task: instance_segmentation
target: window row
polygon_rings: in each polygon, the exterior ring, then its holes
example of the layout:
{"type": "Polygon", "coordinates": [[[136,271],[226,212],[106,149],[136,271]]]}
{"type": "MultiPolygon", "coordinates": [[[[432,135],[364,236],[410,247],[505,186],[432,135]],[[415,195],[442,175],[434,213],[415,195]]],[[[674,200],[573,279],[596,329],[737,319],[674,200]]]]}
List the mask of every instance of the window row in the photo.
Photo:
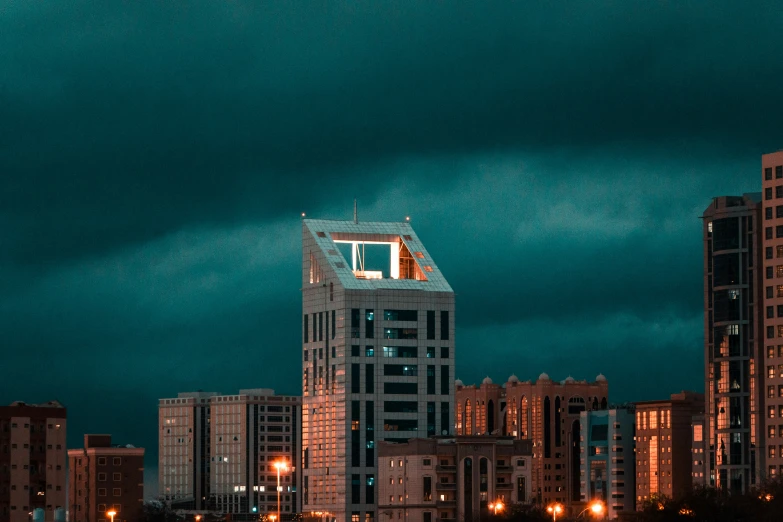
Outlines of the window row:
{"type": "MultiPolygon", "coordinates": [[[[764,177],[765,181],[769,181],[773,179],[772,175],[773,167],[766,167],[764,170],[764,177]]],[[[779,179],[783,178],[783,166],[776,166],[774,169],[775,171],[775,179],[779,179]]]]}

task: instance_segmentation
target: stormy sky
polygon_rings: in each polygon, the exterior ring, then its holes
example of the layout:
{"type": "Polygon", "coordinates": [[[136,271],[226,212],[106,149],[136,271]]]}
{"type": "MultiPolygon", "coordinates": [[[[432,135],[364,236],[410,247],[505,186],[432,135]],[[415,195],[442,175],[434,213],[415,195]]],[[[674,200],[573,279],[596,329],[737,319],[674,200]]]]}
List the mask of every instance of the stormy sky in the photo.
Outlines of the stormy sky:
{"type": "Polygon", "coordinates": [[[118,441],[147,447],[149,474],[157,467],[157,399],[196,388],[231,393],[243,387],[271,387],[282,393],[300,393],[300,215],[349,220],[356,196],[361,220],[401,220],[407,216],[457,294],[457,377],[470,384],[488,375],[501,382],[512,372],[527,380],[545,371],[555,379],[609,377],[611,401],[652,399],[703,386],[700,215],[714,196],[760,190],[760,154],[783,148],[783,14],[777,2],[494,2],[28,2],[0,1],[0,402],[60,400],[69,407],[69,447],[77,447],[84,432],[113,433],[118,441]]]}

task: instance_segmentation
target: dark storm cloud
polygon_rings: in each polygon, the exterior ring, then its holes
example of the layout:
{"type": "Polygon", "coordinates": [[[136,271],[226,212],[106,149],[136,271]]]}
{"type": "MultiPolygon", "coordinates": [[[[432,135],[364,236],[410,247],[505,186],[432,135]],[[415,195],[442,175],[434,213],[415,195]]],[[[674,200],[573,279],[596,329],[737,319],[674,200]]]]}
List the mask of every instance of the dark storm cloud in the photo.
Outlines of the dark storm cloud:
{"type": "Polygon", "coordinates": [[[400,219],[409,213],[419,235],[458,294],[457,376],[470,383],[510,367],[522,378],[608,375],[614,399],[656,398],[685,387],[701,387],[701,249],[699,216],[713,195],[757,190],[759,154],[781,147],[783,52],[779,35],[783,14],[776,3],[613,2],[552,5],[447,3],[264,3],[14,2],[0,6],[0,330],[3,334],[0,401],[61,399],[71,407],[70,445],[85,431],[110,431],[155,453],[155,399],[197,387],[226,392],[259,385],[294,394],[300,389],[299,211],[318,217],[348,218],[352,197],[359,196],[361,219],[400,219]]]}

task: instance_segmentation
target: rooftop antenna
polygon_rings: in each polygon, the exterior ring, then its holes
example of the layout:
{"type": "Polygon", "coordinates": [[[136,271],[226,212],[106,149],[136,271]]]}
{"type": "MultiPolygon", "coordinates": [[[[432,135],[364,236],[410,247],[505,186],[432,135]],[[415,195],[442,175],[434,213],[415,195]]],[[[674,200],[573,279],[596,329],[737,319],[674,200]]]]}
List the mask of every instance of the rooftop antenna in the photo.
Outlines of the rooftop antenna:
{"type": "Polygon", "coordinates": [[[358,224],[358,215],[357,200],[355,197],[354,202],[353,215],[353,219],[355,224],[358,224]]]}

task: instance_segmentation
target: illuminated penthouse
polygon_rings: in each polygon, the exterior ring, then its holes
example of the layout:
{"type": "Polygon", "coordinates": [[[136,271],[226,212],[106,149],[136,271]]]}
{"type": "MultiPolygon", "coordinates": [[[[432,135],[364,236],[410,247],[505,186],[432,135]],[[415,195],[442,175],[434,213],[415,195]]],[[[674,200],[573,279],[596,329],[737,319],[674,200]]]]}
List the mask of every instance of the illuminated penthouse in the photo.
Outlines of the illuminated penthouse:
{"type": "Polygon", "coordinates": [[[450,435],[453,415],[454,333],[454,293],[409,223],[360,222],[303,219],[302,291],[303,295],[303,398],[302,438],[303,512],[329,520],[372,522],[378,519],[376,487],[377,471],[376,444],[381,441],[399,442],[436,435],[450,435]]]}

